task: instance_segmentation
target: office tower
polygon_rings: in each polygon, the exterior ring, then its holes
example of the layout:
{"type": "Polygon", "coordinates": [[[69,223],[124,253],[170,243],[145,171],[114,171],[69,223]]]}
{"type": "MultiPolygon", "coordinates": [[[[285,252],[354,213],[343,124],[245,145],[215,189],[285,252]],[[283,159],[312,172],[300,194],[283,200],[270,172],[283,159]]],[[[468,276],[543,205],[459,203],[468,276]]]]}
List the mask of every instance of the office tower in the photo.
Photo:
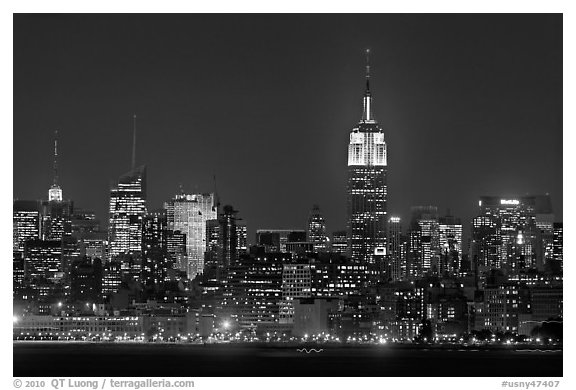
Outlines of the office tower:
{"type": "Polygon", "coordinates": [[[440,267],[439,271],[441,275],[447,273],[454,275],[459,271],[462,254],[462,224],[460,219],[450,215],[439,217],[439,242],[441,254],[440,255],[440,267]]]}
{"type": "MultiPolygon", "coordinates": [[[[502,268],[507,272],[518,272],[526,268],[543,268],[546,246],[550,246],[550,224],[553,219],[550,195],[530,195],[532,196],[511,197],[481,196],[479,202],[479,216],[489,216],[495,219],[499,230],[499,261],[498,268],[502,268]]],[[[490,241],[495,241],[494,237],[485,237],[490,241]]]]}
{"type": "Polygon", "coordinates": [[[406,276],[406,250],[402,230],[401,219],[398,217],[390,217],[388,221],[387,238],[387,243],[388,247],[387,254],[389,269],[387,270],[388,278],[395,282],[404,279],[406,276]]]}
{"type": "Polygon", "coordinates": [[[142,261],[142,280],[145,285],[155,286],[165,282],[168,269],[173,267],[169,263],[169,259],[167,243],[167,222],[165,210],[150,211],[143,219],[142,261]]]}
{"type": "Polygon", "coordinates": [[[239,212],[229,205],[224,206],[222,214],[216,219],[207,221],[207,241],[206,266],[210,266],[218,268],[221,272],[238,260],[240,255],[246,251],[245,224],[235,215],[239,212]]]}
{"type": "Polygon", "coordinates": [[[174,211],[174,225],[173,229],[181,232],[186,235],[187,270],[186,271],[189,279],[193,279],[199,274],[203,274],[204,264],[204,260],[207,244],[206,231],[207,221],[212,220],[217,218],[217,210],[214,193],[209,194],[182,194],[176,195],[172,201],[174,211]]]}
{"type": "Polygon", "coordinates": [[[343,230],[344,231],[336,231],[332,233],[331,248],[331,252],[337,253],[345,255],[347,252],[348,241],[347,240],[347,231],[343,230]]]}
{"type": "Polygon", "coordinates": [[[187,257],[186,248],[187,244],[186,235],[178,230],[172,230],[168,229],[166,238],[167,242],[167,250],[170,261],[173,269],[177,269],[183,272],[187,272],[187,257]]]}
{"type": "Polygon", "coordinates": [[[308,242],[313,243],[313,248],[315,252],[319,252],[326,251],[328,242],[327,243],[326,226],[325,221],[321,213],[318,205],[313,205],[308,221],[308,242]]]}
{"type": "MultiPolygon", "coordinates": [[[[132,169],[127,173],[123,175],[119,178],[118,182],[112,185],[110,193],[109,222],[109,258],[112,259],[119,255],[127,255],[135,258],[134,264],[139,268],[139,264],[141,255],[143,218],[146,213],[146,167],[143,165],[136,168],[136,115],[134,115],[134,125],[132,155],[132,169]]],[[[134,271],[138,273],[139,269],[134,271]]]]}
{"type": "Polygon", "coordinates": [[[302,230],[274,229],[258,229],[256,233],[256,244],[264,247],[267,252],[278,252],[285,253],[289,252],[287,246],[288,243],[299,243],[306,242],[306,231],[302,230]]]}
{"type": "Polygon", "coordinates": [[[62,264],[61,265],[62,249],[62,242],[57,240],[42,240],[37,239],[26,242],[25,257],[25,263],[26,277],[31,279],[54,280],[61,278],[62,264]]]}
{"type": "Polygon", "coordinates": [[[436,206],[416,206],[411,208],[411,214],[412,214],[409,232],[409,248],[408,259],[410,270],[410,276],[415,277],[421,277],[427,274],[439,274],[440,245],[438,213],[436,206]]]}
{"type": "Polygon", "coordinates": [[[279,314],[279,322],[288,324],[293,323],[294,317],[294,299],[301,298],[308,298],[312,296],[311,285],[311,273],[310,264],[284,264],[282,274],[282,299],[280,303],[279,314]]]}
{"type": "Polygon", "coordinates": [[[141,166],[121,176],[118,182],[111,187],[110,198],[109,249],[109,257],[111,259],[119,255],[131,255],[139,257],[141,253],[142,237],[142,224],[144,216],[146,213],[146,170],[145,166],[141,166]]]}
{"type": "Polygon", "coordinates": [[[472,269],[482,271],[489,269],[496,269],[501,268],[501,243],[499,222],[497,217],[490,215],[486,215],[473,218],[472,225],[472,236],[470,248],[470,255],[472,263],[472,269]]]}
{"type": "Polygon", "coordinates": [[[39,239],[41,231],[41,222],[40,203],[37,201],[29,201],[15,200],[13,203],[13,249],[21,253],[24,252],[26,241],[34,239],[39,239]]]}
{"type": "Polygon", "coordinates": [[[348,199],[347,203],[348,223],[349,253],[352,261],[356,263],[375,263],[378,256],[385,255],[386,247],[386,231],[385,227],[387,207],[387,150],[383,130],[374,119],[372,109],[372,97],[369,84],[370,78],[370,68],[367,61],[366,72],[366,87],[363,100],[363,115],[359,123],[350,133],[350,140],[348,150],[348,199]]]}

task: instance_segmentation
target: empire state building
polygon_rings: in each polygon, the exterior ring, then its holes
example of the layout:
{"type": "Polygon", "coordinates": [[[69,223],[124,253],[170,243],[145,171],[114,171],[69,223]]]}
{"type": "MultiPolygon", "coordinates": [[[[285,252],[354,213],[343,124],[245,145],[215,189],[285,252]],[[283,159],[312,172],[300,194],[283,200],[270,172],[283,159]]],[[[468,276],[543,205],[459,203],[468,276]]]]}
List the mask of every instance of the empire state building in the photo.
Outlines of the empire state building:
{"type": "Polygon", "coordinates": [[[362,118],[356,127],[351,130],[348,151],[348,184],[347,189],[348,233],[348,252],[353,262],[363,264],[375,264],[378,257],[386,256],[386,229],[387,197],[387,150],[383,130],[374,119],[373,112],[372,95],[370,89],[370,68],[368,60],[369,51],[367,51],[366,84],[363,100],[363,111],[362,118]]]}

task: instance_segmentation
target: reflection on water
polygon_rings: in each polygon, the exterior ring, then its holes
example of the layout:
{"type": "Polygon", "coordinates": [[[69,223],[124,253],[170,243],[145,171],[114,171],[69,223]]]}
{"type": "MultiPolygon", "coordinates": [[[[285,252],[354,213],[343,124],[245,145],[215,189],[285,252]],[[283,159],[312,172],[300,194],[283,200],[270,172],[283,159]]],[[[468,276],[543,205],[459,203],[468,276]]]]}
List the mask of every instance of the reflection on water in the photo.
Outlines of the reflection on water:
{"type": "Polygon", "coordinates": [[[458,347],[447,349],[382,346],[304,346],[237,344],[214,345],[146,344],[26,342],[14,342],[14,376],[142,376],[187,376],[191,377],[208,376],[441,376],[562,376],[562,350],[506,349],[497,350],[465,349],[458,347]],[[312,352],[310,348],[316,348],[322,352],[312,352]]]}

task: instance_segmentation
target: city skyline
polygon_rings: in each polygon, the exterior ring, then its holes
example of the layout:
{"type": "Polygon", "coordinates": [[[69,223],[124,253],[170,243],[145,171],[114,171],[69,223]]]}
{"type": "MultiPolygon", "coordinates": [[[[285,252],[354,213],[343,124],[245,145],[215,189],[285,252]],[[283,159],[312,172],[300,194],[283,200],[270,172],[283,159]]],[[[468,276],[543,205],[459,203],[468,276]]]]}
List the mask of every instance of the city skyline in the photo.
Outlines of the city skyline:
{"type": "Polygon", "coordinates": [[[311,43],[299,45],[299,41],[283,31],[290,16],[270,16],[279,26],[262,17],[206,16],[184,15],[160,17],[158,25],[173,24],[146,42],[146,16],[128,16],[121,29],[114,15],[103,21],[94,15],[81,19],[30,15],[15,17],[15,49],[15,65],[14,158],[14,198],[43,199],[51,183],[53,130],[59,130],[59,183],[66,199],[72,199],[77,207],[93,209],[105,225],[109,184],[130,167],[133,113],[138,114],[138,163],[148,168],[148,209],[156,209],[179,192],[180,183],[188,193],[214,192],[214,175],[223,204],[233,204],[247,224],[251,242],[257,228],[304,228],[311,205],[319,203],[329,232],[346,229],[345,153],[349,130],[362,115],[363,49],[370,47],[376,119],[383,125],[390,151],[388,215],[399,215],[408,220],[410,206],[431,204],[463,219],[466,233],[480,195],[550,193],[557,221],[562,221],[562,142],[561,49],[555,34],[561,34],[560,15],[503,15],[431,16],[416,15],[292,16],[308,26],[296,35],[311,32],[311,43]],[[356,38],[314,46],[324,35],[309,26],[313,20],[324,26],[342,25],[362,31],[356,38]],[[222,27],[222,36],[209,37],[201,35],[187,48],[181,34],[211,21],[222,27]],[[258,25],[273,29],[285,48],[280,51],[269,39],[254,40],[258,25]],[[62,22],[45,37],[35,36],[33,31],[54,20],[62,22]],[[121,42],[107,46],[115,32],[122,42],[132,41],[134,48],[121,52],[121,42]],[[238,30],[236,50],[224,38],[226,29],[238,30]],[[495,29],[486,35],[476,30],[483,20],[490,20],[495,29]],[[62,43],[75,54],[51,53],[50,46],[62,43]],[[435,52],[424,46],[428,39],[443,37],[435,52]],[[190,63],[206,77],[195,77],[181,68],[190,63]],[[32,59],[39,56],[52,65],[41,71],[32,59]],[[422,65],[408,62],[419,53],[429,55],[422,65]],[[516,67],[519,60],[525,60],[530,52],[540,53],[526,63],[516,67]],[[122,95],[123,104],[112,107],[115,93],[122,95]],[[42,104],[34,117],[26,114],[31,106],[42,104]],[[188,75],[189,86],[178,83],[177,76],[188,75]],[[95,65],[86,64],[96,53],[103,55],[95,65]],[[524,44],[507,47],[522,33],[524,44]],[[74,26],[77,37],[65,36],[66,28],[74,26]],[[374,28],[374,20],[388,21],[387,27],[374,28]],[[402,43],[412,43],[413,52],[402,52],[402,43]],[[95,52],[86,49],[81,37],[88,38],[95,52]],[[49,70],[57,72],[53,79],[41,78],[49,70]],[[287,144],[294,153],[276,153],[287,144]],[[157,59],[154,67],[137,61],[157,59]],[[285,82],[284,72],[293,76],[295,83],[285,82]],[[425,28],[430,30],[430,38],[418,35],[425,28]],[[394,33],[383,37],[381,32],[395,27],[394,33]],[[446,35],[455,31],[462,33],[460,39],[446,35]],[[95,80],[105,81],[107,88],[95,85],[95,80]],[[31,145],[21,141],[32,138],[39,141],[31,145]],[[540,30],[530,22],[538,16],[540,30]],[[113,52],[125,61],[119,65],[113,52]],[[66,70],[50,68],[60,63],[66,70]],[[465,43],[469,41],[477,44],[471,49],[465,43]],[[128,71],[133,65],[139,76],[128,71]],[[516,28],[508,32],[510,21],[516,28]],[[415,119],[415,113],[428,115],[415,119]],[[168,41],[169,48],[158,47],[168,41]],[[165,73],[176,66],[174,74],[165,73]]]}
{"type": "Polygon", "coordinates": [[[14,168],[12,230],[13,375],[105,375],[354,377],[365,376],[563,376],[564,257],[562,179],[562,15],[183,15],[14,15],[14,168]]]}

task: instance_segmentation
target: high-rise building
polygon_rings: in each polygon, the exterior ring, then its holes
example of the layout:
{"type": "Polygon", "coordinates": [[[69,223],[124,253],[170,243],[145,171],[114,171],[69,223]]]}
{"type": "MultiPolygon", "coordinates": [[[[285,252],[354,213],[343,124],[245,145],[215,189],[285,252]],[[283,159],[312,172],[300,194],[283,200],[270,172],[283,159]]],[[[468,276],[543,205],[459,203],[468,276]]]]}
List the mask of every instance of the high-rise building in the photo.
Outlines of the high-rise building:
{"type": "Polygon", "coordinates": [[[186,243],[187,245],[186,235],[178,230],[172,230],[168,229],[167,234],[167,250],[169,258],[173,268],[185,272],[187,271],[187,264],[186,243]]]}
{"type": "Polygon", "coordinates": [[[481,240],[499,243],[499,258],[497,264],[489,265],[492,267],[501,268],[509,272],[517,272],[527,268],[534,268],[543,269],[546,247],[550,247],[551,233],[550,225],[553,220],[551,201],[549,195],[537,195],[535,196],[506,197],[488,196],[481,196],[479,202],[479,216],[490,217],[495,221],[499,237],[485,236],[481,240]]]}
{"type": "Polygon", "coordinates": [[[345,255],[347,252],[347,245],[348,247],[347,238],[347,231],[343,230],[341,231],[334,231],[332,234],[332,240],[330,244],[331,252],[337,253],[345,255]]]}
{"type": "Polygon", "coordinates": [[[208,194],[178,194],[171,202],[173,205],[174,220],[173,229],[181,232],[186,235],[187,269],[187,274],[189,279],[194,279],[198,274],[202,274],[204,269],[204,262],[207,243],[206,231],[207,221],[212,220],[217,218],[217,207],[214,193],[208,194]]]}
{"type": "MultiPolygon", "coordinates": [[[[131,170],[119,178],[118,182],[111,187],[110,197],[109,218],[109,256],[112,260],[115,256],[122,255],[134,257],[134,263],[137,268],[141,266],[142,233],[143,219],[146,213],[146,168],[144,165],[136,167],[136,115],[134,115],[134,123],[132,153],[132,163],[131,170]]],[[[132,271],[137,274],[141,269],[136,269],[132,271]]]]}
{"type": "Polygon", "coordinates": [[[501,267],[501,255],[500,257],[501,247],[500,228],[497,216],[489,215],[475,217],[472,222],[472,236],[470,248],[470,255],[472,263],[472,269],[481,271],[489,269],[496,269],[501,267]]]}
{"type": "Polygon", "coordinates": [[[460,219],[450,215],[439,218],[439,231],[440,259],[440,274],[455,274],[459,271],[462,255],[462,224],[460,219]]]}
{"type": "Polygon", "coordinates": [[[26,243],[25,258],[25,268],[26,276],[32,279],[38,279],[53,280],[61,278],[62,264],[61,265],[62,251],[62,242],[57,240],[31,240],[26,243]]]}
{"type": "Polygon", "coordinates": [[[439,223],[437,207],[433,206],[416,206],[411,208],[412,217],[410,225],[409,236],[409,247],[408,260],[410,271],[410,276],[415,277],[421,277],[427,274],[438,274],[439,270],[440,250],[440,244],[439,223]]]}
{"type": "Polygon", "coordinates": [[[313,247],[315,252],[327,251],[327,243],[326,226],[325,221],[321,213],[318,205],[314,205],[310,214],[308,221],[308,242],[313,243],[313,247]]]}
{"type": "Polygon", "coordinates": [[[235,318],[240,326],[258,328],[272,326],[279,322],[279,308],[282,295],[282,284],[283,256],[268,255],[263,257],[242,256],[238,262],[230,267],[227,273],[227,279],[222,298],[222,305],[224,318],[235,318]]]}
{"type": "Polygon", "coordinates": [[[42,202],[42,238],[45,240],[63,240],[71,237],[72,233],[72,224],[73,204],[69,201],[64,201],[51,200],[42,202]]]}
{"type": "Polygon", "coordinates": [[[238,260],[240,255],[246,253],[246,248],[245,223],[235,215],[239,212],[229,205],[224,206],[222,214],[216,219],[207,221],[207,251],[206,260],[211,265],[221,270],[225,269],[238,260]]]}
{"type": "Polygon", "coordinates": [[[42,203],[42,224],[41,238],[45,240],[64,240],[70,238],[72,231],[72,222],[73,206],[72,202],[63,200],[63,195],[62,190],[59,184],[58,167],[58,146],[57,131],[55,132],[54,147],[53,174],[53,183],[48,192],[48,199],[42,203]]]}
{"type": "Polygon", "coordinates": [[[398,281],[404,279],[407,271],[406,266],[406,247],[404,237],[402,233],[401,218],[393,216],[388,219],[388,228],[387,241],[388,249],[387,254],[389,269],[386,270],[389,278],[393,281],[398,281]]]}
{"type": "Polygon", "coordinates": [[[348,151],[348,206],[348,226],[349,252],[352,261],[356,263],[376,263],[376,259],[386,254],[386,232],[387,194],[387,149],[383,130],[374,119],[372,109],[372,97],[369,84],[370,78],[370,68],[367,62],[366,71],[366,87],[363,100],[363,115],[358,125],[351,130],[348,151]]]}
{"type": "Polygon", "coordinates": [[[53,171],[54,169],[53,183],[48,192],[48,200],[51,201],[61,202],[63,199],[62,189],[60,187],[58,181],[58,166],[57,162],[58,154],[58,133],[59,132],[55,131],[54,146],[54,152],[53,171]]]}
{"type": "Polygon", "coordinates": [[[167,244],[167,221],[164,209],[149,212],[144,218],[143,225],[142,258],[142,280],[144,284],[156,286],[161,284],[166,280],[167,270],[172,267],[169,263],[169,258],[167,244]]]}
{"type": "Polygon", "coordinates": [[[118,182],[112,186],[110,194],[110,206],[109,210],[110,214],[109,225],[109,255],[111,259],[119,255],[129,254],[137,257],[141,255],[143,219],[146,213],[146,170],[145,166],[140,166],[121,176],[118,182]]]}
{"type": "Polygon", "coordinates": [[[13,249],[23,254],[25,247],[25,245],[28,240],[37,239],[41,238],[41,222],[40,203],[37,201],[27,201],[15,200],[13,203],[13,249]]]}

